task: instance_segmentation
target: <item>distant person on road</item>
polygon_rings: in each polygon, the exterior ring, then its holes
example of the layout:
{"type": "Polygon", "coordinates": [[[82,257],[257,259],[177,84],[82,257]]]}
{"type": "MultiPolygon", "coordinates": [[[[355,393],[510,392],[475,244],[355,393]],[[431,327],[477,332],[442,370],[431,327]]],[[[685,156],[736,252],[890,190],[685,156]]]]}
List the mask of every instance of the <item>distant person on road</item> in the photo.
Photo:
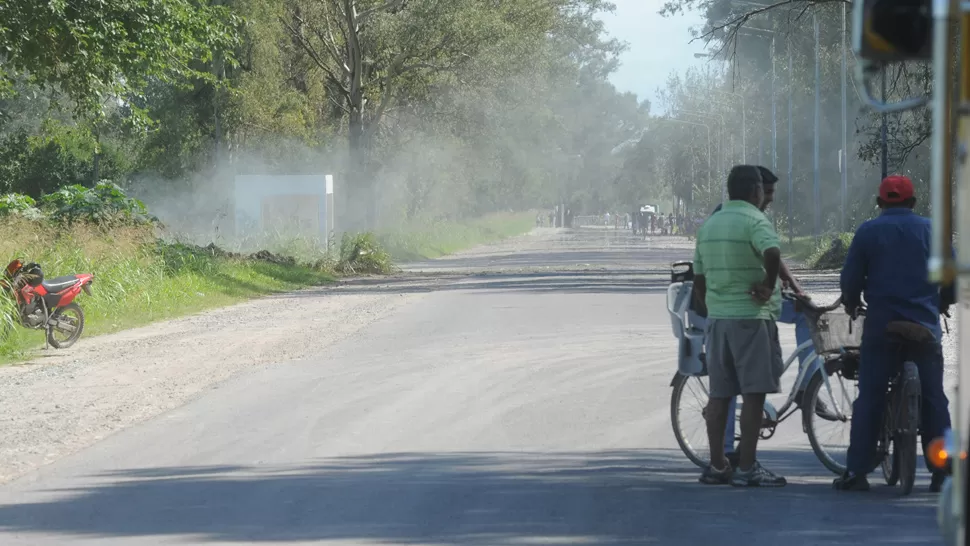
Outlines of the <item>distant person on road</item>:
{"type": "Polygon", "coordinates": [[[750,165],[738,165],[731,169],[728,180],[729,201],[702,226],[698,234],[694,263],[695,272],[694,291],[697,306],[708,318],[706,342],[710,397],[706,413],[711,462],[700,478],[701,483],[741,486],[778,487],[786,485],[786,479],[764,468],[757,460],[756,455],[766,394],[779,392],[783,363],[776,321],[782,312],[778,279],[781,266],[780,241],[770,222],[760,209],[765,194],[760,169],[750,165]],[[725,432],[732,400],[740,394],[743,398],[739,467],[734,470],[725,455],[725,432]]]}

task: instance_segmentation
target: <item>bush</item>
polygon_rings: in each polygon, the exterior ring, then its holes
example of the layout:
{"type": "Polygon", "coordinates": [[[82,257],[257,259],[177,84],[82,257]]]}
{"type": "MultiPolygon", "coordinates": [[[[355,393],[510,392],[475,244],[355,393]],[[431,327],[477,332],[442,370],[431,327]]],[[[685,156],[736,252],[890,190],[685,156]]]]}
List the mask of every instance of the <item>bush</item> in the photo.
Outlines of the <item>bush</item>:
{"type": "Polygon", "coordinates": [[[32,220],[39,220],[44,218],[44,214],[36,207],[36,202],[28,196],[19,194],[12,193],[0,196],[0,218],[11,215],[15,215],[32,220]]]}
{"type": "Polygon", "coordinates": [[[354,235],[344,234],[341,243],[339,260],[336,266],[336,272],[344,274],[385,274],[392,271],[392,261],[390,256],[372,233],[363,233],[354,235]]]}
{"type": "Polygon", "coordinates": [[[809,267],[816,269],[840,269],[843,265],[847,255],[848,250],[853,238],[854,233],[841,233],[834,236],[827,236],[821,239],[819,243],[808,260],[809,267]]]}
{"type": "Polygon", "coordinates": [[[68,223],[82,221],[103,226],[120,224],[133,225],[145,225],[157,222],[157,219],[150,215],[142,201],[128,197],[121,188],[109,181],[103,181],[91,189],[78,185],[68,186],[43,197],[42,202],[49,213],[52,220],[68,223]]]}

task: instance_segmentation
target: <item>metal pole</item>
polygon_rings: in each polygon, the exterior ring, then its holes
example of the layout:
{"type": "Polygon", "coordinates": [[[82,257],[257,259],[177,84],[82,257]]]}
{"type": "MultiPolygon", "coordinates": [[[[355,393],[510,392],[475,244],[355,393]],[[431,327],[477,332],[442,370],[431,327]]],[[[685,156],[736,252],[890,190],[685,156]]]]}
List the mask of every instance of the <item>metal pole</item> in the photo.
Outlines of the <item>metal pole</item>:
{"type": "MultiPolygon", "coordinates": [[[[883,178],[888,177],[888,115],[884,112],[881,117],[881,173],[883,178]]],[[[886,68],[883,68],[881,75],[881,97],[884,103],[887,99],[887,81],[886,68]]]]}
{"type": "Polygon", "coordinates": [[[842,38],[841,97],[842,134],[841,179],[841,204],[840,231],[845,232],[846,227],[847,184],[848,178],[848,156],[847,117],[847,35],[846,17],[847,9],[845,2],[842,5],[842,38]]]}
{"type": "Polygon", "coordinates": [[[815,93],[814,116],[814,150],[813,159],[814,181],[813,187],[814,195],[814,235],[817,240],[820,235],[820,203],[819,140],[820,108],[820,67],[819,40],[820,28],[817,14],[813,12],[814,35],[815,41],[815,93]]]}
{"type": "Polygon", "coordinates": [[[792,54],[791,41],[789,37],[788,44],[788,71],[789,75],[788,92],[788,204],[788,235],[790,246],[793,242],[793,233],[794,229],[793,224],[793,87],[794,83],[792,67],[792,54]]]}
{"type": "MultiPolygon", "coordinates": [[[[746,108],[744,94],[740,95],[741,99],[742,107],[742,163],[747,165],[746,146],[746,108]]],[[[725,195],[726,193],[726,186],[725,188],[725,195]]],[[[726,202],[726,195],[725,200],[726,202]]]]}
{"type": "Polygon", "coordinates": [[[771,94],[772,130],[772,143],[771,148],[772,158],[771,163],[773,172],[777,170],[777,136],[776,113],[776,81],[775,58],[775,36],[773,33],[771,41],[770,51],[772,71],[771,80],[771,94]]]}

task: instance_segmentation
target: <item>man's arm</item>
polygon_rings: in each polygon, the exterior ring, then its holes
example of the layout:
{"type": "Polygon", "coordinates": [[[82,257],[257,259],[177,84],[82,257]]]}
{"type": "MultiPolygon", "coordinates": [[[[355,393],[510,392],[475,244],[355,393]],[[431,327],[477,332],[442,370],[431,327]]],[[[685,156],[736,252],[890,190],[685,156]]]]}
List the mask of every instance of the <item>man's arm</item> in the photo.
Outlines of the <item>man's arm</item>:
{"type": "Polygon", "coordinates": [[[797,294],[803,294],[802,289],[800,285],[788,268],[786,264],[782,260],[780,267],[779,276],[785,286],[792,290],[797,294]]]}
{"type": "Polygon", "coordinates": [[[763,285],[773,291],[776,285],[781,270],[784,266],[781,259],[780,249],[777,247],[768,248],[763,251],[763,262],[766,273],[763,285]]]}
{"type": "Polygon", "coordinates": [[[702,233],[699,231],[697,242],[695,246],[695,251],[693,263],[694,276],[693,285],[693,295],[696,312],[702,316],[707,317],[708,313],[706,303],[706,287],[705,266],[701,252],[700,253],[702,233]]]}
{"type": "Polygon", "coordinates": [[[753,227],[751,245],[762,256],[765,276],[761,284],[752,288],[753,294],[756,299],[763,302],[767,302],[773,293],[783,265],[781,260],[780,241],[775,231],[767,219],[763,219],[753,227]]]}
{"type": "Polygon", "coordinates": [[[695,275],[693,287],[693,294],[695,307],[695,311],[700,315],[704,317],[708,317],[708,312],[706,304],[706,279],[704,275],[695,275]]]}
{"type": "Polygon", "coordinates": [[[866,233],[863,225],[858,228],[848,249],[847,256],[840,274],[840,286],[843,303],[847,309],[853,310],[861,304],[861,297],[865,286],[867,266],[866,245],[866,233]]]}

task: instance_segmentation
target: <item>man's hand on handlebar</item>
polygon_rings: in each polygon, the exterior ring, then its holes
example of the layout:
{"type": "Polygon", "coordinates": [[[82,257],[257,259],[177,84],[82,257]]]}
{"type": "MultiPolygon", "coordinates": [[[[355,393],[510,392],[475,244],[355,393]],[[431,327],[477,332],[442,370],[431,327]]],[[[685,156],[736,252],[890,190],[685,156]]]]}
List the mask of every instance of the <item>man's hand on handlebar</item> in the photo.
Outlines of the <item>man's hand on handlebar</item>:
{"type": "Polygon", "coordinates": [[[865,306],[861,303],[859,304],[851,305],[847,304],[844,306],[847,314],[854,320],[855,320],[860,316],[865,314],[865,306]]]}
{"type": "Polygon", "coordinates": [[[782,286],[783,290],[789,291],[795,295],[802,297],[809,297],[804,292],[802,288],[798,282],[794,277],[790,277],[790,278],[782,280],[782,286]]]}

